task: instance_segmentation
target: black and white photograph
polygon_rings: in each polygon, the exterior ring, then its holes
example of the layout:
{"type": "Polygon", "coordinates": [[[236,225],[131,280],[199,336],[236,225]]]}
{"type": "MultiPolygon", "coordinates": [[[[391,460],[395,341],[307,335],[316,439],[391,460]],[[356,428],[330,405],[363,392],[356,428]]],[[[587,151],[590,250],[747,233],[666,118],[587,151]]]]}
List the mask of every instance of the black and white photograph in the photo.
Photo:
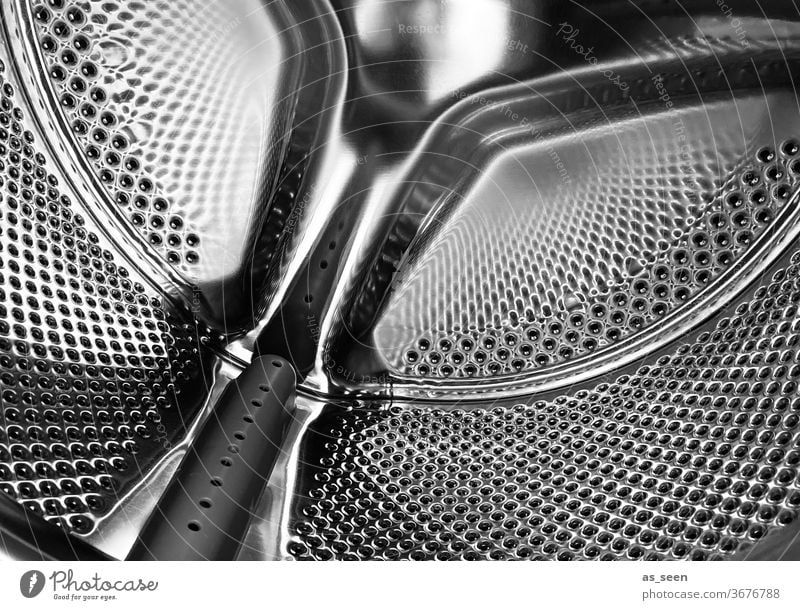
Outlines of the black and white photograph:
{"type": "Polygon", "coordinates": [[[337,609],[542,607],[750,609],[800,608],[800,430],[800,3],[796,0],[0,0],[0,608],[292,607],[337,609]]]}

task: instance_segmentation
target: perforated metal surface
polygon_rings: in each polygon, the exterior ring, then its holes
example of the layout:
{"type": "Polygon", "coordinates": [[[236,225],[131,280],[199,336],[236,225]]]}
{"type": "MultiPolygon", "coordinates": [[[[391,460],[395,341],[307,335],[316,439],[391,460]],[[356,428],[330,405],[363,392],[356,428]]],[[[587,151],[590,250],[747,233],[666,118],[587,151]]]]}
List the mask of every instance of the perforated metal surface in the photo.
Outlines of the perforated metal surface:
{"type": "MultiPolygon", "coordinates": [[[[376,345],[392,367],[405,375],[426,378],[482,378],[542,369],[592,354],[644,332],[650,332],[679,310],[686,310],[703,291],[748,255],[751,246],[770,226],[796,188],[800,166],[797,140],[783,138],[774,143],[762,95],[696,106],[676,103],[674,111],[647,117],[640,108],[632,121],[618,116],[613,131],[593,122],[572,121],[568,134],[543,138],[540,145],[510,154],[487,171],[487,178],[452,216],[422,254],[408,261],[396,280],[396,290],[376,331],[376,345]]],[[[777,93],[767,98],[770,106],[790,99],[777,93]]]]}
{"type": "Polygon", "coordinates": [[[301,451],[301,483],[291,517],[291,537],[285,549],[295,558],[472,559],[715,559],[746,551],[770,531],[793,522],[800,507],[800,318],[800,253],[796,253],[789,266],[756,291],[754,299],[674,353],[617,380],[548,401],[527,402],[510,408],[452,409],[396,406],[379,408],[329,409],[314,423],[301,451]]]}
{"type": "Polygon", "coordinates": [[[92,530],[96,518],[105,514],[184,431],[204,393],[197,382],[209,360],[198,344],[200,329],[177,318],[159,295],[104,246],[80,205],[48,168],[8,79],[5,66],[0,59],[0,388],[0,489],[34,511],[82,535],[92,530]]]}
{"type": "Polygon", "coordinates": [[[277,116],[275,125],[267,123],[272,113],[279,114],[285,100],[270,98],[275,66],[263,63],[275,43],[271,23],[259,1],[95,2],[84,0],[31,0],[29,4],[48,79],[70,132],[110,196],[139,235],[177,269],[189,277],[203,279],[223,275],[238,256],[231,234],[239,234],[263,212],[253,207],[267,192],[277,167],[270,157],[279,158],[283,140],[283,117],[277,116]],[[280,139],[270,140],[273,128],[280,139]]]}
{"type": "Polygon", "coordinates": [[[304,375],[303,386],[337,406],[305,397],[308,419],[297,425],[279,481],[287,484],[264,500],[279,505],[280,519],[251,528],[252,554],[276,548],[297,559],[715,559],[732,557],[795,520],[800,507],[800,255],[729,319],[713,318],[755,287],[795,234],[800,157],[795,21],[747,12],[746,50],[718,11],[644,1],[654,14],[593,13],[582,6],[505,0],[417,10],[424,2],[313,2],[242,0],[1,0],[3,56],[15,60],[0,82],[0,490],[65,527],[123,555],[180,460],[181,450],[151,468],[183,434],[212,385],[204,375],[215,360],[214,397],[255,347],[265,353],[278,345],[304,375]],[[594,63],[546,27],[573,16],[597,54],[594,63]],[[442,21],[444,37],[400,35],[409,18],[442,21]],[[216,361],[196,317],[215,327],[213,341],[231,339],[230,353],[216,361]],[[466,55],[457,35],[473,29],[483,34],[466,55]],[[694,338],[655,362],[683,331],[694,338]],[[121,497],[148,474],[147,483],[121,503],[121,497]],[[356,403],[353,394],[396,401],[356,403]]]}

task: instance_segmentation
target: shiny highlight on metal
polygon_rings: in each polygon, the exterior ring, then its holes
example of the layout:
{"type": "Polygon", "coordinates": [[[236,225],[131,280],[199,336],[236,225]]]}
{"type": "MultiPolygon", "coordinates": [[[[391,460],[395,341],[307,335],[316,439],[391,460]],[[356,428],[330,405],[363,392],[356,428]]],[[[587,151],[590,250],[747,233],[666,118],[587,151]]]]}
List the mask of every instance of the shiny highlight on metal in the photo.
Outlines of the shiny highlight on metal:
{"type": "Polygon", "coordinates": [[[792,3],[737,2],[737,28],[713,0],[268,0],[142,1],[0,0],[0,490],[45,529],[55,525],[114,557],[126,557],[147,524],[174,488],[211,429],[216,452],[235,433],[215,420],[224,404],[252,407],[235,395],[249,364],[274,353],[297,373],[297,399],[286,431],[276,413],[261,436],[276,446],[250,448],[265,471],[235,478],[230,497],[247,499],[223,516],[236,533],[223,554],[250,559],[743,559],[789,555],[800,502],[798,235],[800,231],[800,15],[792,3]]]}

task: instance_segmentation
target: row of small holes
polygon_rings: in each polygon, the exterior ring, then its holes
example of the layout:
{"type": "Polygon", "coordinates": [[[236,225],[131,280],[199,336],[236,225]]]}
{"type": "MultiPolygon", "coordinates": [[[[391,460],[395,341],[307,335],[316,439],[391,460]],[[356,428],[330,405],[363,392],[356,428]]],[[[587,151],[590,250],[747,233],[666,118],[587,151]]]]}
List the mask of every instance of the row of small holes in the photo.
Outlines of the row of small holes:
{"type": "MultiPolygon", "coordinates": [[[[188,523],[188,529],[194,532],[199,532],[201,529],[201,524],[195,520],[188,523]]],[[[205,509],[209,509],[214,505],[209,498],[199,500],[198,505],[205,509]]],[[[220,459],[220,463],[225,467],[229,468],[233,466],[233,460],[227,456],[220,459]]],[[[210,484],[215,487],[223,487],[223,479],[219,477],[214,477],[210,480],[210,484]]],[[[243,442],[246,438],[245,433],[241,431],[237,431],[232,435],[238,440],[243,442]]],[[[235,444],[231,444],[228,449],[233,454],[239,453],[240,449],[239,445],[235,444]]],[[[250,404],[257,408],[263,407],[263,402],[258,399],[252,399],[250,404]]],[[[242,418],[245,423],[252,424],[256,422],[251,415],[246,415],[242,418]]],[[[267,385],[263,384],[258,387],[262,392],[267,393],[272,389],[267,385]]],[[[273,361],[272,364],[275,368],[282,368],[283,364],[279,361],[273,361]]]]}

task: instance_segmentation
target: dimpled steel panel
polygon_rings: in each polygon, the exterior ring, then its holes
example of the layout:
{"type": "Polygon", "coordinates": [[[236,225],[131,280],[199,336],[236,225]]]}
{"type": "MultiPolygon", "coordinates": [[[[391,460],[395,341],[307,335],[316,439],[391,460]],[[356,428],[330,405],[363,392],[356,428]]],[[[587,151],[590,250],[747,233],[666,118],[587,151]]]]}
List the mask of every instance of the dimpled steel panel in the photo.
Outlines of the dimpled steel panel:
{"type": "Polygon", "coordinates": [[[85,534],[152,465],[183,432],[202,394],[196,382],[208,361],[198,344],[198,328],[177,318],[160,296],[105,247],[73,198],[62,189],[59,179],[45,168],[47,162],[15,101],[16,91],[7,78],[5,63],[0,64],[0,489],[32,510],[75,532],[85,534]]]}
{"type": "Polygon", "coordinates": [[[800,507],[800,400],[796,387],[800,371],[800,253],[796,253],[788,266],[755,292],[754,300],[740,305],[731,316],[719,320],[716,328],[631,374],[554,400],[522,403],[510,408],[452,409],[398,406],[327,411],[313,424],[301,456],[303,479],[293,511],[287,552],[298,559],[369,558],[400,559],[718,559],[745,552],[770,531],[793,522],[800,507]]]}
{"type": "MultiPolygon", "coordinates": [[[[544,195],[530,194],[530,200],[553,198],[536,206],[525,199],[508,214],[503,200],[488,204],[482,212],[467,211],[426,258],[394,299],[406,308],[397,323],[402,332],[387,333],[384,350],[391,364],[409,376],[449,378],[480,378],[540,369],[586,356],[642,332],[650,332],[679,309],[686,309],[708,286],[749,254],[750,246],[772,224],[796,188],[800,165],[797,140],[787,139],[770,147],[771,127],[757,124],[748,155],[738,154],[734,135],[717,133],[703,120],[714,108],[695,108],[680,119],[682,130],[691,131],[698,142],[690,161],[682,157],[678,136],[671,136],[677,118],[667,116],[651,121],[646,130],[622,126],[610,133],[601,152],[588,155],[584,149],[600,146],[581,139],[559,149],[559,159],[583,162],[583,175],[574,170],[568,197],[542,188],[544,195]],[[411,336],[421,328],[431,329],[408,344],[411,336]],[[493,217],[488,211],[496,207],[505,213],[493,217]]],[[[742,114],[761,112],[762,100],[759,96],[739,102],[742,114]]],[[[540,165],[547,168],[552,152],[542,151],[540,165]]],[[[530,190],[541,188],[535,180],[530,190]]]]}

